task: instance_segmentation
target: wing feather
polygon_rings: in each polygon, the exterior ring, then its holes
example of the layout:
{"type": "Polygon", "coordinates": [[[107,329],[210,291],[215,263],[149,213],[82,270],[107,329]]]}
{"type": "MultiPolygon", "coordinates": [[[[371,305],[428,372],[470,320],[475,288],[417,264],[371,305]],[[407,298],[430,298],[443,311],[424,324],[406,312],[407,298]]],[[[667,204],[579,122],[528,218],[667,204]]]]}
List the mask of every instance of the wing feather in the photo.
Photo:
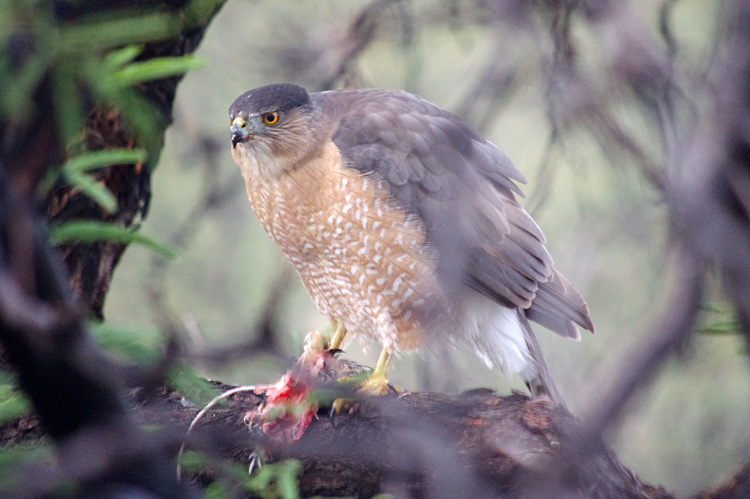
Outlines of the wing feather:
{"type": "Polygon", "coordinates": [[[407,93],[376,90],[356,90],[312,94],[311,99],[325,125],[320,127],[338,147],[348,166],[364,174],[378,175],[386,180],[393,198],[407,211],[419,217],[425,224],[428,244],[436,248],[439,255],[438,273],[448,284],[463,283],[505,306],[525,309],[529,318],[564,336],[579,337],[576,325],[593,331],[586,304],[576,290],[553,267],[552,259],[544,246],[545,239],[539,227],[517,201],[515,195],[524,196],[517,183],[526,183],[525,178],[501,150],[481,137],[459,118],[416,96],[407,93]]]}

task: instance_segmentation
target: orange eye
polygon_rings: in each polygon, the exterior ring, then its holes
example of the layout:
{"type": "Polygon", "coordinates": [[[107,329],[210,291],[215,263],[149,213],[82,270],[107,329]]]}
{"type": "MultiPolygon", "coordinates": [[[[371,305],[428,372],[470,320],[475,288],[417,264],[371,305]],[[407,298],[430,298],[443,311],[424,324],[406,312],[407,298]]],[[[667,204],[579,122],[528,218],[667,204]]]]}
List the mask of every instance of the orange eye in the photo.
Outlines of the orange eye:
{"type": "Polygon", "coordinates": [[[279,120],[279,114],[276,112],[269,112],[271,113],[266,113],[262,116],[262,120],[264,124],[269,125],[275,125],[279,120]]]}

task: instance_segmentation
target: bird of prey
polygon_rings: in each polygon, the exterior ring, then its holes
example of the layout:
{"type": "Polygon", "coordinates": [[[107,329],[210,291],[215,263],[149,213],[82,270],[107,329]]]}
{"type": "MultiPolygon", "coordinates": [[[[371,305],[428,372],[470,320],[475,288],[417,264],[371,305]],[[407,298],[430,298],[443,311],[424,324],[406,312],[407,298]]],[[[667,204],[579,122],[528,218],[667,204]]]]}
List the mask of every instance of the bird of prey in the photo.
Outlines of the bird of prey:
{"type": "Polygon", "coordinates": [[[417,96],[405,92],[370,89],[308,93],[304,88],[289,84],[275,84],[253,89],[239,96],[230,107],[232,155],[244,177],[249,200],[264,229],[290,260],[321,313],[331,319],[336,328],[330,347],[338,349],[346,334],[362,341],[376,340],[384,347],[365,389],[382,393],[387,385],[387,369],[394,354],[441,342],[470,345],[485,362],[510,376],[520,374],[533,396],[546,396],[563,404],[528,321],[534,321],[567,338],[580,339],[579,327],[594,332],[584,299],[554,267],[539,227],[517,201],[524,178],[502,151],[476,133],[458,117],[417,96]]]}

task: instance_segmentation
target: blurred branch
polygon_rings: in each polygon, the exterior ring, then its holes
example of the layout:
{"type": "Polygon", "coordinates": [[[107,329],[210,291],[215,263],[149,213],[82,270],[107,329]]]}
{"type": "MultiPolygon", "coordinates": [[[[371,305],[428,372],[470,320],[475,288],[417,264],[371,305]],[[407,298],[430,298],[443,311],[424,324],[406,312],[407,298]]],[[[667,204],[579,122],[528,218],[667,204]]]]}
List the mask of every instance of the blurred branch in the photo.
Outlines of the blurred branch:
{"type": "Polygon", "coordinates": [[[327,59],[326,71],[321,77],[320,84],[313,90],[322,90],[334,88],[341,79],[350,72],[351,66],[375,38],[383,20],[383,14],[391,4],[397,3],[402,0],[373,0],[356,15],[343,37],[330,46],[330,50],[325,51],[322,55],[327,59]]]}
{"type": "Polygon", "coordinates": [[[750,0],[737,0],[728,6],[725,19],[726,47],[719,63],[718,76],[710,94],[711,101],[708,113],[689,141],[684,154],[674,160],[684,162],[685,174],[679,177],[679,188],[670,196],[677,225],[696,249],[720,268],[726,278],[727,291],[738,311],[743,331],[750,345],[750,237],[750,138],[747,132],[747,125],[750,121],[750,103],[747,98],[750,87],[750,55],[747,50],[750,43],[750,0]]]}
{"type": "Polygon", "coordinates": [[[572,439],[573,445],[561,454],[556,462],[555,471],[534,485],[534,490],[541,494],[567,489],[570,494],[579,486],[577,480],[586,475],[593,456],[602,450],[602,435],[618,421],[624,410],[637,393],[648,385],[672,352],[692,334],[700,309],[702,295],[704,266],[702,260],[690,248],[679,246],[674,250],[677,276],[672,297],[664,307],[662,316],[654,325],[638,335],[638,341],[627,351],[617,351],[617,355],[610,355],[602,365],[606,367],[604,371],[594,375],[591,381],[586,385],[580,412],[581,424],[572,439]]]}
{"type": "Polygon", "coordinates": [[[15,194],[15,185],[10,183],[4,165],[0,162],[0,206],[8,208],[0,212],[0,340],[11,363],[17,370],[20,385],[32,401],[42,423],[55,443],[67,480],[78,480],[78,485],[90,493],[96,490],[104,494],[123,487],[160,494],[161,497],[178,497],[183,493],[169,472],[165,450],[143,434],[126,408],[117,391],[120,386],[115,374],[115,370],[95,347],[82,323],[82,312],[75,307],[68,291],[65,275],[48,246],[42,221],[31,214],[31,203],[15,194]],[[122,461],[103,459],[95,476],[90,475],[87,460],[91,454],[101,456],[118,456],[122,461]],[[8,247],[8,241],[26,241],[29,250],[22,253],[8,247]],[[14,269],[30,269],[23,281],[18,281],[14,269]],[[122,438],[129,443],[124,447],[122,438]]]}
{"type": "MultiPolygon", "coordinates": [[[[302,74],[306,73],[307,87],[310,91],[319,91],[335,88],[341,84],[347,85],[355,76],[354,67],[362,54],[376,39],[382,27],[390,19],[394,19],[393,12],[403,14],[409,10],[398,8],[403,0],[372,0],[359,11],[343,32],[338,29],[330,37],[322,43],[318,40],[311,40],[308,33],[306,39],[300,40],[301,35],[298,31],[290,42],[277,49],[275,60],[279,61],[286,79],[299,80],[302,74]]],[[[302,30],[309,28],[306,24],[298,28],[302,30]]],[[[273,67],[279,67],[278,63],[273,67]]]]}
{"type": "MultiPolygon", "coordinates": [[[[13,2],[0,5],[4,29],[0,67],[3,82],[26,98],[0,100],[0,300],[0,341],[9,364],[17,372],[19,386],[25,391],[56,451],[56,467],[39,478],[32,474],[40,469],[28,468],[29,475],[14,476],[19,484],[13,497],[49,496],[65,489],[84,497],[190,497],[190,492],[176,482],[171,464],[175,443],[145,434],[121,396],[123,373],[97,348],[82,320],[88,315],[100,315],[112,272],[125,246],[122,240],[67,244],[60,250],[73,275],[64,273],[58,253],[51,249],[45,223],[40,214],[39,182],[60,172],[54,169],[74,155],[81,161],[68,163],[66,172],[76,174],[94,167],[105,153],[83,157],[81,151],[145,148],[152,164],[134,158],[96,170],[94,180],[85,182],[98,197],[111,210],[106,210],[74,184],[58,183],[41,210],[56,221],[85,220],[115,224],[119,230],[136,226],[148,209],[150,172],[158,155],[165,127],[171,121],[171,107],[179,77],[173,75],[187,66],[174,60],[165,65],[138,66],[140,73],[129,77],[138,86],[104,92],[102,67],[111,61],[103,50],[135,42],[146,42],[138,60],[153,60],[162,55],[180,56],[195,49],[219,2],[163,2],[144,3],[139,11],[129,2],[13,2]],[[142,82],[149,75],[158,79],[142,82]]],[[[130,61],[121,53],[120,62],[130,61]]]]}
{"type": "Polygon", "coordinates": [[[702,499],[741,499],[750,497],[750,463],[745,463],[737,473],[730,477],[722,484],[702,493],[696,497],[702,499]]]}
{"type": "Polygon", "coordinates": [[[583,405],[586,409],[581,415],[586,432],[594,438],[602,434],[606,427],[615,420],[640,387],[645,387],[653,377],[658,367],[663,364],[673,350],[692,334],[702,302],[704,262],[689,248],[679,246],[673,250],[676,275],[671,299],[664,305],[662,317],[646,331],[638,335],[640,339],[630,352],[618,352],[618,360],[607,370],[611,373],[606,380],[598,376],[596,382],[590,384],[591,389],[583,405]]]}
{"type": "Polygon", "coordinates": [[[262,308],[262,313],[258,319],[253,329],[258,333],[252,336],[255,336],[254,348],[260,351],[282,356],[282,350],[279,341],[278,321],[280,314],[282,301],[289,288],[294,274],[291,266],[284,266],[279,272],[272,285],[262,308]]]}
{"type": "Polygon", "coordinates": [[[288,363],[291,356],[286,353],[279,341],[281,333],[278,324],[282,309],[281,305],[289,289],[293,275],[293,270],[285,265],[279,272],[271,285],[261,310],[261,314],[249,330],[235,336],[247,337],[247,341],[242,341],[225,347],[211,348],[202,348],[197,351],[182,352],[182,356],[199,365],[205,365],[220,367],[237,360],[245,360],[260,355],[269,355],[286,364],[288,363]]]}
{"type": "MultiPolygon", "coordinates": [[[[746,98],[750,82],[750,57],[746,51],[750,38],[750,1],[738,0],[728,18],[730,38],[720,81],[723,88],[716,89],[710,111],[691,132],[682,138],[681,147],[667,148],[670,178],[666,181],[666,168],[656,169],[641,157],[637,146],[594,106],[594,115],[599,117],[598,130],[604,130],[604,143],[615,142],[635,157],[645,177],[663,192],[671,211],[676,245],[676,280],[672,297],[664,307],[661,319],[645,333],[630,351],[617,353],[617,361],[608,363],[608,377],[597,376],[590,384],[582,413],[582,424],[574,439],[575,445],[562,454],[556,464],[556,474],[534,485],[533,491],[541,495],[566,489],[573,494],[591,462],[590,456],[601,448],[601,435],[616,422],[635,393],[647,385],[672,351],[692,334],[700,309],[707,261],[717,262],[726,272],[739,310],[750,305],[750,223],[746,202],[750,176],[746,154],[749,144],[746,129],[750,111],[746,98]]],[[[654,51],[622,8],[608,10],[612,5],[604,1],[597,10],[595,22],[599,24],[605,37],[610,36],[609,57],[620,81],[634,86],[637,95],[659,96],[651,90],[665,87],[666,71],[654,56],[654,51]]],[[[663,93],[661,103],[669,110],[668,93],[663,93]]]]}
{"type": "MultiPolygon", "coordinates": [[[[507,63],[502,59],[489,58],[480,72],[459,103],[454,109],[454,113],[463,118],[468,122],[473,124],[475,129],[481,134],[487,130],[498,116],[501,108],[511,97],[518,85],[518,68],[513,65],[507,63]]],[[[505,38],[496,31],[494,35],[495,39],[495,53],[502,53],[505,43],[505,38]]]]}
{"type": "Polygon", "coordinates": [[[613,109],[624,96],[624,91],[630,89],[645,104],[644,108],[659,129],[663,144],[668,143],[667,121],[663,115],[672,116],[671,101],[657,98],[669,94],[661,90],[672,85],[668,76],[666,58],[657,50],[626,1],[613,9],[612,3],[604,2],[589,19],[599,32],[606,69],[611,73],[603,80],[612,82],[607,86],[578,68],[578,49],[570,34],[570,18],[577,10],[573,7],[560,7],[555,13],[550,33],[555,47],[551,59],[547,64],[547,111],[554,138],[576,125],[583,127],[597,142],[613,164],[621,163],[624,154],[631,159],[649,181],[659,190],[665,189],[666,174],[662,165],[652,157],[616,116],[613,109]],[[665,108],[664,114],[658,111],[665,108]]]}
{"type": "MultiPolygon", "coordinates": [[[[222,451],[246,466],[249,455],[261,446],[272,461],[293,458],[301,461],[303,472],[299,480],[300,496],[351,496],[368,498],[382,492],[399,497],[453,498],[458,497],[540,497],[526,494],[525,472],[531,470],[535,475],[544,476],[551,460],[570,445],[575,422],[566,411],[546,401],[536,400],[517,394],[500,398],[488,390],[475,390],[453,396],[433,393],[409,393],[399,397],[381,397],[361,399],[355,412],[331,418],[321,412],[311,423],[300,440],[289,444],[273,443],[256,431],[247,432],[237,427],[247,411],[254,412],[261,400],[251,393],[233,395],[229,406],[213,411],[213,416],[197,423],[198,434],[222,435],[222,451]]],[[[636,497],[668,498],[672,496],[663,489],[645,485],[619,462],[613,454],[605,451],[592,455],[593,467],[580,484],[579,496],[591,498],[636,497]]],[[[183,412],[194,413],[195,409],[173,408],[176,414],[183,412]]]]}

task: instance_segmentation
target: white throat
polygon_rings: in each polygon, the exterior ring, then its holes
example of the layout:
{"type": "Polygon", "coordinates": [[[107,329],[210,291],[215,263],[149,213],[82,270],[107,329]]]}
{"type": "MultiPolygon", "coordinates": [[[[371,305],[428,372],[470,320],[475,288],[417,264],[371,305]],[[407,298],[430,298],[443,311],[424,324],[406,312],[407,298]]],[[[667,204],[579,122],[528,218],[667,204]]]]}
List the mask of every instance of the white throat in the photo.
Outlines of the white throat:
{"type": "Polygon", "coordinates": [[[240,168],[244,178],[248,180],[252,179],[256,181],[264,179],[270,180],[280,178],[285,170],[283,162],[283,158],[280,158],[262,144],[256,143],[251,145],[248,143],[239,144],[231,150],[233,158],[240,168]]]}

